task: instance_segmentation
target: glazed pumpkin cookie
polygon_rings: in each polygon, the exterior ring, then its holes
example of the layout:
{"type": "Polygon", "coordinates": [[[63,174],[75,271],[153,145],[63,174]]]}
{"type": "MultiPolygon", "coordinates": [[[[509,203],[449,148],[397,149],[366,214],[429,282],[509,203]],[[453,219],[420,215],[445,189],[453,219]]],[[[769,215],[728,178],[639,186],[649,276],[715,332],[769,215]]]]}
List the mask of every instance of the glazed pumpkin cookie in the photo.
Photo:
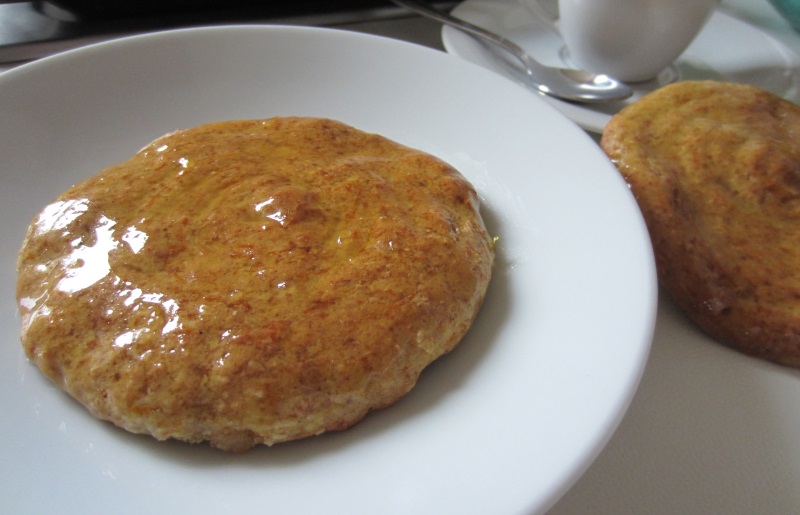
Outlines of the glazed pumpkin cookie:
{"type": "Polygon", "coordinates": [[[411,389],[426,366],[456,346],[475,318],[489,283],[493,259],[492,241],[482,223],[475,190],[456,170],[432,156],[332,120],[312,118],[276,118],[265,120],[220,122],[171,133],[153,142],[130,159],[70,188],[34,219],[19,256],[17,293],[22,320],[22,342],[29,358],[50,378],[96,415],[132,432],[211,445],[229,451],[243,451],[257,444],[272,444],[350,427],[371,410],[391,405],[411,389]]]}
{"type": "Polygon", "coordinates": [[[677,83],[651,93],[618,113],[609,123],[602,137],[602,147],[629,183],[646,220],[655,251],[660,281],[690,318],[715,339],[748,354],[794,367],[800,366],[800,107],[752,86],[707,81],[677,83]]]}

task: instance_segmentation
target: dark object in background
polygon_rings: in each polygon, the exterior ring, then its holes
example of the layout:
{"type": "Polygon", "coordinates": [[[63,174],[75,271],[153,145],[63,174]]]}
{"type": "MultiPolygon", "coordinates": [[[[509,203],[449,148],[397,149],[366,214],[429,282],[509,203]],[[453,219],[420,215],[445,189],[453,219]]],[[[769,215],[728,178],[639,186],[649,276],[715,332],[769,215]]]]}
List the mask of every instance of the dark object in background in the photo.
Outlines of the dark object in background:
{"type": "Polygon", "coordinates": [[[216,12],[225,12],[246,11],[250,13],[264,13],[272,17],[295,16],[390,6],[389,0],[273,0],[132,0],[120,1],[98,0],[50,0],[36,2],[42,10],[48,10],[48,5],[70,13],[77,19],[90,20],[105,20],[142,17],[158,17],[168,15],[199,14],[212,14],[216,12]]]}
{"type": "MultiPolygon", "coordinates": [[[[368,32],[375,32],[392,37],[418,40],[420,36],[410,33],[408,25],[393,23],[400,18],[413,18],[412,14],[388,0],[101,0],[0,0],[0,63],[20,63],[101,40],[155,31],[202,26],[231,24],[266,23],[348,28],[368,32]]],[[[438,28],[426,36],[432,46],[441,47],[438,28]]],[[[455,1],[433,1],[444,9],[453,8],[455,1]]]]}

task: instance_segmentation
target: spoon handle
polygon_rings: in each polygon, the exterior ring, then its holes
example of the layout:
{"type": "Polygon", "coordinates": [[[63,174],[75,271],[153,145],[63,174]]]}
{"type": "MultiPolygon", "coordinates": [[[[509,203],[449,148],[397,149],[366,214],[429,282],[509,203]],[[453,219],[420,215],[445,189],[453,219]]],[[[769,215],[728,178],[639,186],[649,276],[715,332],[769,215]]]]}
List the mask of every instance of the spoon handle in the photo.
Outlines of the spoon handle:
{"type": "Polygon", "coordinates": [[[523,65],[530,76],[541,69],[541,65],[528,55],[523,48],[512,41],[500,35],[487,30],[468,22],[442,12],[431,6],[425,2],[417,0],[393,0],[394,3],[429,18],[451,26],[496,45],[506,50],[519,60],[523,65]]]}
{"type": "Polygon", "coordinates": [[[588,103],[603,102],[620,100],[631,96],[633,90],[618,81],[605,75],[597,75],[581,70],[566,68],[556,68],[544,65],[533,58],[519,45],[500,35],[440,11],[421,0],[392,0],[396,4],[423,16],[453,27],[487,42],[498,46],[511,54],[522,64],[528,86],[541,93],[565,100],[588,103]]]}

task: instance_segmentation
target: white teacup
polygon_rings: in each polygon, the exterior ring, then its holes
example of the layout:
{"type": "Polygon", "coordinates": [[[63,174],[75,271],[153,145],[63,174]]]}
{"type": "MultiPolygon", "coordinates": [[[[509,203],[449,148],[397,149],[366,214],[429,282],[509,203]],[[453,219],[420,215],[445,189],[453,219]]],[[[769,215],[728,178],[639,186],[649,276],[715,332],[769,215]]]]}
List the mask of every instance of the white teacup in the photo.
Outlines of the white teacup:
{"type": "Polygon", "coordinates": [[[588,71],[605,74],[626,82],[639,82],[652,79],[674,62],[693,40],[702,28],[717,4],[719,0],[558,0],[559,15],[557,20],[550,16],[541,4],[542,0],[518,0],[539,20],[560,33],[565,43],[571,61],[577,66],[588,71]]]}

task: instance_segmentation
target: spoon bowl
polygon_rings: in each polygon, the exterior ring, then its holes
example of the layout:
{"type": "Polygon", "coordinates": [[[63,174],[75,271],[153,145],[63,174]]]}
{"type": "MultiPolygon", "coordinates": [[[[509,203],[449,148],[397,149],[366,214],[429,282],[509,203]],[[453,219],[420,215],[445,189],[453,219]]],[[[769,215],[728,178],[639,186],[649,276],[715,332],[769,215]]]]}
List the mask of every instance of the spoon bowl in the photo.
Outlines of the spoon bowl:
{"type": "Polygon", "coordinates": [[[564,100],[582,103],[598,103],[623,100],[631,96],[633,92],[629,86],[609,76],[575,69],[551,67],[538,62],[521,47],[509,39],[480,27],[437,10],[425,2],[418,0],[392,0],[398,5],[431,19],[450,26],[501,48],[516,58],[523,66],[528,85],[541,93],[564,100]]]}

